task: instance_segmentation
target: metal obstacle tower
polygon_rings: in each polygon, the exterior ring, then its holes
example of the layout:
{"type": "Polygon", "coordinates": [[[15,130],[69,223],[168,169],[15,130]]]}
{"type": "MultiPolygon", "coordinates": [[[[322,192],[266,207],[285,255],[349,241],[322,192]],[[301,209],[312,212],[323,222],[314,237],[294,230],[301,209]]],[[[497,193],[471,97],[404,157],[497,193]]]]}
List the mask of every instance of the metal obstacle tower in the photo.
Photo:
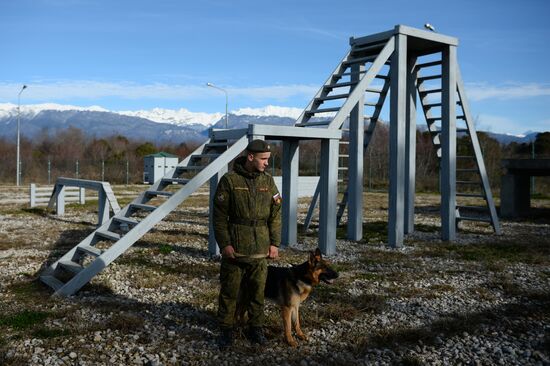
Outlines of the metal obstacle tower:
{"type": "MultiPolygon", "coordinates": [[[[348,220],[347,235],[350,240],[359,240],[362,236],[362,223],[363,151],[368,145],[387,95],[390,90],[390,179],[388,236],[391,247],[402,247],[404,234],[411,233],[414,229],[416,130],[417,96],[436,150],[440,165],[440,175],[442,235],[443,240],[455,241],[457,224],[460,220],[482,221],[491,223],[496,233],[500,233],[499,223],[479,143],[465,93],[457,61],[458,39],[431,32],[398,25],[393,30],[359,38],[351,38],[349,51],[311,102],[297,122],[297,126],[309,127],[318,126],[322,122],[312,122],[312,117],[329,112],[336,113],[327,128],[342,128],[345,120],[349,115],[349,147],[348,182],[339,211],[340,215],[344,206],[348,206],[348,220]],[[457,155],[457,136],[466,136],[470,152],[466,155],[457,155]],[[472,206],[456,200],[476,197],[484,199],[486,204],[482,206],[472,206]],[[383,80],[377,88],[372,86],[376,79],[383,80]],[[368,107],[371,114],[364,115],[368,107]]],[[[315,195],[305,225],[309,225],[313,208],[316,202],[315,195]]]]}
{"type": "MultiPolygon", "coordinates": [[[[414,227],[416,99],[418,95],[441,165],[441,194],[442,239],[455,240],[457,220],[482,220],[491,222],[497,234],[500,229],[479,144],[466,99],[456,60],[457,39],[451,37],[398,25],[393,30],[361,38],[351,38],[350,49],[292,127],[250,124],[246,129],[212,130],[208,140],[159,180],[44,271],[39,279],[54,289],[57,295],[72,295],[125,251],[201,186],[210,181],[210,208],[216,185],[231,161],[244,150],[249,140],[258,138],[283,141],[283,245],[291,246],[297,242],[297,200],[299,141],[315,139],[321,141],[321,178],[305,224],[310,220],[313,207],[320,200],[319,247],[324,254],[335,254],[337,221],[344,208],[348,209],[348,238],[356,241],[362,239],[363,181],[363,153],[378,122],[383,105],[390,90],[390,155],[389,244],[394,247],[402,246],[404,234],[412,232],[414,227]],[[481,209],[457,205],[457,196],[482,196],[486,202],[487,217],[464,215],[465,210],[481,209]],[[346,186],[343,202],[337,203],[338,170],[344,169],[338,164],[347,158],[348,179],[341,182],[346,186]],[[472,152],[471,156],[456,156],[457,132],[470,137],[472,152]],[[457,192],[456,185],[479,186],[481,193],[457,192]],[[347,129],[346,120],[349,120],[349,140],[342,141],[343,129],[347,129]],[[347,145],[347,154],[341,156],[339,152],[341,144],[347,145]],[[457,160],[465,160],[465,166],[457,169],[457,160]],[[369,116],[364,115],[366,108],[372,109],[369,116]],[[464,178],[457,180],[457,174],[466,174],[464,178]],[[462,121],[462,127],[457,127],[457,121],[462,121]],[[426,57],[433,57],[428,61],[422,61],[426,57]]],[[[218,253],[210,225],[209,252],[218,253]]]]}

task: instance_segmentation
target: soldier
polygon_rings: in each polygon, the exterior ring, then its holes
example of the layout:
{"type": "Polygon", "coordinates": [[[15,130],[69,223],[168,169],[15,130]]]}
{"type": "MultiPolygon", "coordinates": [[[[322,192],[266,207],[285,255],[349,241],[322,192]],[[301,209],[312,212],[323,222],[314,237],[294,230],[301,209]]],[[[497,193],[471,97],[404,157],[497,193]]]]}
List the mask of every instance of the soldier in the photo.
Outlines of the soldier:
{"type": "Polygon", "coordinates": [[[264,140],[254,140],[248,144],[245,155],[238,158],[234,161],[233,171],[224,175],[218,185],[214,200],[214,225],[215,237],[222,255],[220,274],[220,288],[218,315],[221,332],[218,344],[221,349],[225,349],[233,344],[235,313],[239,289],[246,289],[247,294],[245,308],[248,312],[247,337],[251,342],[264,345],[267,341],[263,333],[264,313],[264,290],[267,274],[267,258],[277,258],[281,235],[281,197],[272,177],[265,172],[271,154],[269,145],[264,140]]]}

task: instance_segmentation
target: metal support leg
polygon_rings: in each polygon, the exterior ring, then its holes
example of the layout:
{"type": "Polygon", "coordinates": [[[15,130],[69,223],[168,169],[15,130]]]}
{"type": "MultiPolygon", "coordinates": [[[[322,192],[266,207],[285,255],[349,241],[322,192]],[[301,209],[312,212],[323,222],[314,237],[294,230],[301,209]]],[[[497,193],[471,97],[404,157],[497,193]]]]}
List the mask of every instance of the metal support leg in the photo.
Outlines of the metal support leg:
{"type": "Polygon", "coordinates": [[[283,197],[282,218],[282,240],[281,244],[283,247],[288,246],[294,246],[297,242],[297,214],[298,192],[299,168],[299,140],[283,140],[283,147],[282,196],[283,197]]]}
{"type": "Polygon", "coordinates": [[[30,186],[30,206],[31,208],[36,207],[36,184],[31,183],[30,186]]]}
{"type": "Polygon", "coordinates": [[[107,196],[104,190],[99,190],[98,193],[98,225],[102,225],[109,220],[109,204],[107,196]]]}
{"type": "Polygon", "coordinates": [[[324,139],[321,144],[321,169],[320,184],[321,184],[320,193],[319,247],[322,253],[326,255],[331,255],[336,253],[336,225],[337,203],[337,188],[338,166],[338,155],[339,141],[334,139],[324,139]]]}
{"type": "Polygon", "coordinates": [[[407,67],[407,91],[406,124],[405,141],[406,145],[405,150],[406,157],[405,162],[405,198],[404,202],[405,206],[404,229],[404,233],[407,234],[414,232],[415,185],[416,146],[416,88],[415,83],[417,75],[415,71],[416,57],[409,57],[407,67]]]}
{"type": "Polygon", "coordinates": [[[441,147],[442,151],[441,166],[441,205],[442,239],[452,241],[456,239],[456,95],[457,83],[456,72],[457,68],[456,51],[456,46],[448,46],[442,53],[442,106],[441,147]]]}
{"type": "Polygon", "coordinates": [[[56,197],[56,215],[61,216],[63,216],[65,211],[65,187],[61,185],[54,187],[54,189],[59,191],[56,197]]]}
{"type": "Polygon", "coordinates": [[[215,256],[220,254],[219,248],[216,241],[214,233],[213,220],[213,207],[215,196],[216,189],[219,182],[223,175],[227,172],[228,168],[226,164],[226,166],[211,178],[209,182],[210,186],[209,199],[209,224],[208,247],[208,251],[211,256],[215,256]]]}
{"type": "MultiPolygon", "coordinates": [[[[348,203],[348,212],[347,239],[355,241],[361,240],[363,235],[362,231],[363,217],[363,158],[364,122],[363,118],[364,100],[364,96],[359,99],[357,104],[352,110],[350,114],[350,141],[349,146],[348,195],[347,201],[348,203]]],[[[360,77],[360,72],[365,70],[364,65],[354,65],[352,68],[352,81],[358,81],[360,77]]]]}
{"type": "Polygon", "coordinates": [[[394,248],[403,246],[404,220],[405,167],[405,138],[406,122],[407,90],[406,86],[407,82],[407,37],[401,34],[395,35],[396,43],[395,50],[392,56],[391,67],[391,95],[390,118],[390,182],[389,205],[388,234],[389,245],[394,248]]]}

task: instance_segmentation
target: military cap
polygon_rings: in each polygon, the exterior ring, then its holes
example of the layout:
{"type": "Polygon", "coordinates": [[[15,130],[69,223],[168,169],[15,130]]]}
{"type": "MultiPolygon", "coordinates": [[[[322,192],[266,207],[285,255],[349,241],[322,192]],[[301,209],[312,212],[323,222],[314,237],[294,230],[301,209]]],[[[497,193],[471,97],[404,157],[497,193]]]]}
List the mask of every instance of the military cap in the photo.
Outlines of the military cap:
{"type": "Polygon", "coordinates": [[[259,139],[258,139],[251,141],[248,145],[246,149],[249,152],[255,153],[270,152],[271,150],[270,145],[263,140],[259,139]]]}

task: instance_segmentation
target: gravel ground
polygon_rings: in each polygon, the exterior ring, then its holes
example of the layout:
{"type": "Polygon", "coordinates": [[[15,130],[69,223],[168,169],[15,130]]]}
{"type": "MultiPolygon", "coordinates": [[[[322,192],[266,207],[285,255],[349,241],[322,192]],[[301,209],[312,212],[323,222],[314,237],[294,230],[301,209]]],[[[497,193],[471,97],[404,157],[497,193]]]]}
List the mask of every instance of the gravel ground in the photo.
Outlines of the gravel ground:
{"type": "MultiPolygon", "coordinates": [[[[302,307],[302,327],[310,339],[294,349],[283,343],[282,326],[278,309],[269,302],[266,307],[266,333],[269,343],[261,349],[251,346],[242,335],[231,350],[221,353],[216,346],[216,316],[219,262],[209,257],[207,250],[207,202],[203,196],[193,197],[74,296],[63,299],[50,297],[51,291],[36,281],[41,268],[61,255],[89,233],[97,219],[93,206],[68,208],[63,218],[41,210],[28,210],[20,206],[0,207],[0,365],[233,365],[237,364],[296,365],[440,365],[455,364],[550,365],[550,218],[546,214],[550,201],[536,201],[542,213],[521,221],[503,221],[503,236],[493,235],[491,228],[482,224],[469,223],[461,229],[455,244],[440,241],[436,195],[418,195],[417,232],[407,236],[404,249],[394,250],[386,246],[387,198],[386,194],[365,194],[365,238],[358,243],[339,238],[336,244],[338,254],[328,258],[341,275],[334,285],[320,285],[302,307]]],[[[281,258],[274,264],[286,266],[303,262],[316,246],[316,234],[314,229],[300,236],[298,245],[281,251],[281,258]]],[[[308,206],[300,204],[301,221],[308,206]]]]}

